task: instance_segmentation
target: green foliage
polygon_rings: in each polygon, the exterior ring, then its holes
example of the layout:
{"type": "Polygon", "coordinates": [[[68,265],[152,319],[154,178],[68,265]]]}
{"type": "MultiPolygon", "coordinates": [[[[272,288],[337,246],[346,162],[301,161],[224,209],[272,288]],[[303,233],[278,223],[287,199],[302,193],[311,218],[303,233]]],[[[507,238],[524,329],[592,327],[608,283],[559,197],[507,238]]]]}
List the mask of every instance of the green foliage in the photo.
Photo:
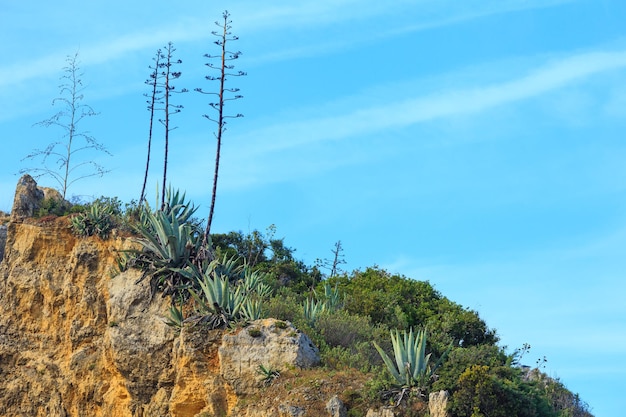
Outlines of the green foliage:
{"type": "Polygon", "coordinates": [[[257,338],[255,337],[259,337],[263,334],[262,333],[258,328],[254,327],[251,327],[247,329],[248,334],[252,337],[257,338]]]}
{"type": "Polygon", "coordinates": [[[237,257],[241,264],[245,263],[249,267],[266,275],[269,284],[276,290],[283,287],[289,287],[297,294],[303,294],[315,287],[322,277],[316,268],[310,269],[302,262],[295,259],[293,255],[294,249],[286,246],[283,239],[274,238],[277,229],[274,225],[270,225],[265,233],[255,230],[247,234],[240,231],[223,234],[215,234],[211,235],[216,257],[237,257]]]}
{"type": "Polygon", "coordinates": [[[262,364],[260,364],[257,370],[257,374],[258,373],[262,376],[262,380],[266,385],[270,385],[274,380],[280,376],[280,371],[276,369],[272,368],[268,366],[267,367],[262,364]]]}
{"type": "MultiPolygon", "coordinates": [[[[497,336],[475,312],[464,308],[442,296],[427,282],[415,281],[374,267],[320,281],[321,275],[315,268],[310,269],[293,257],[293,249],[286,247],[282,239],[273,239],[275,228],[271,227],[267,236],[257,232],[245,235],[240,232],[213,236],[216,246],[210,262],[201,240],[202,230],[192,219],[195,208],[185,202],[184,194],[168,191],[168,201],[161,210],[152,212],[147,205],[126,209],[137,222],[136,230],[143,248],[120,262],[120,269],[135,265],[158,277],[158,285],[165,293],[185,295],[194,301],[195,315],[185,319],[181,305],[171,307],[167,325],[180,329],[186,322],[206,324],[211,329],[273,316],[286,328],[288,321],[308,335],[319,349],[323,365],[330,370],[356,369],[372,375],[367,397],[402,403],[405,409],[413,402],[422,404],[429,389],[445,389],[451,392],[451,417],[469,416],[506,415],[546,417],[591,416],[582,401],[557,382],[549,379],[523,379],[511,356],[507,356],[496,344],[497,336]],[[424,330],[415,332],[412,326],[429,327],[428,339],[424,330]],[[449,351],[442,367],[437,367],[449,351]]],[[[267,381],[273,380],[271,369],[261,367],[267,381]]],[[[121,213],[119,202],[111,202],[110,206],[116,206],[114,218],[121,213]]],[[[248,334],[259,337],[257,328],[248,328],[248,334]]]]}
{"type": "Polygon", "coordinates": [[[151,275],[151,282],[153,291],[160,290],[165,295],[177,294],[187,296],[187,289],[198,283],[188,275],[182,274],[181,270],[193,266],[206,251],[199,228],[193,222],[192,216],[196,210],[194,206],[185,201],[185,193],[173,192],[168,188],[166,194],[167,198],[161,210],[152,211],[146,201],[140,208],[133,211],[133,215],[138,216],[140,220],[133,226],[135,233],[140,235],[133,239],[142,246],[141,250],[130,250],[125,252],[132,258],[126,263],[144,270],[144,276],[151,275]]]}
{"type": "Polygon", "coordinates": [[[528,373],[525,377],[539,388],[546,397],[554,413],[561,417],[593,417],[589,409],[588,404],[581,400],[578,394],[575,394],[568,390],[562,382],[558,379],[549,377],[535,368],[528,373]]]}
{"type": "Polygon", "coordinates": [[[370,343],[370,349],[373,354],[373,358],[378,364],[382,364],[378,355],[370,342],[374,341],[386,347],[391,346],[388,341],[388,329],[384,326],[372,323],[370,317],[352,314],[344,310],[338,310],[334,312],[328,312],[320,316],[316,324],[316,329],[324,338],[327,345],[331,347],[337,347],[352,348],[355,344],[365,342],[370,343]]]}
{"type": "Polygon", "coordinates": [[[319,298],[324,304],[326,311],[336,311],[342,307],[342,297],[339,290],[336,284],[333,288],[327,280],[323,285],[324,291],[324,296],[319,298]]]}
{"type": "Polygon", "coordinates": [[[169,307],[169,317],[165,319],[165,323],[169,326],[180,331],[183,327],[185,318],[183,313],[182,300],[181,301],[181,306],[177,307],[175,304],[169,307]]]}
{"type": "Polygon", "coordinates": [[[311,326],[315,326],[315,324],[323,312],[333,312],[337,310],[341,307],[341,298],[337,285],[333,288],[329,282],[325,282],[323,287],[325,292],[320,297],[317,292],[314,291],[315,299],[308,298],[304,301],[303,308],[303,313],[305,318],[311,326]]]}
{"type": "Polygon", "coordinates": [[[254,299],[248,298],[241,304],[241,316],[245,319],[251,321],[261,319],[264,315],[262,303],[260,299],[254,299]]]}
{"type": "Polygon", "coordinates": [[[99,200],[96,200],[87,207],[85,211],[77,214],[71,218],[71,226],[74,233],[84,237],[96,235],[103,239],[107,238],[111,230],[116,224],[115,216],[116,214],[114,207],[99,200]]]}
{"type": "Polygon", "coordinates": [[[172,190],[171,186],[168,186],[165,192],[165,199],[161,211],[170,217],[175,217],[179,223],[186,223],[195,226],[199,226],[198,221],[194,221],[193,216],[197,210],[193,203],[187,201],[185,192],[181,194],[178,189],[172,190]]]}
{"type": "Polygon", "coordinates": [[[267,313],[268,317],[272,317],[280,320],[292,322],[297,328],[303,323],[307,322],[304,317],[302,308],[299,299],[299,297],[287,288],[282,288],[274,294],[266,303],[267,313]]]}
{"type": "Polygon", "coordinates": [[[35,214],[35,217],[44,217],[50,215],[59,216],[63,216],[69,214],[71,206],[67,201],[58,199],[53,197],[43,199],[40,204],[38,209],[35,214]]]}
{"type": "Polygon", "coordinates": [[[263,275],[257,271],[253,271],[245,265],[238,265],[237,260],[233,258],[216,259],[200,268],[190,264],[184,269],[177,271],[182,275],[199,285],[200,292],[190,287],[189,291],[196,303],[196,310],[199,315],[205,317],[211,328],[227,326],[231,321],[248,320],[255,320],[261,318],[263,314],[262,302],[272,293],[268,285],[263,282],[263,275]]]}
{"type": "Polygon", "coordinates": [[[464,348],[460,347],[453,348],[447,356],[441,367],[437,371],[438,378],[433,385],[433,390],[443,390],[454,391],[458,380],[462,373],[468,368],[473,365],[481,365],[491,367],[505,366],[507,360],[507,356],[500,347],[493,345],[477,345],[464,348]]]}
{"type": "Polygon", "coordinates": [[[451,399],[450,409],[453,417],[480,417],[484,416],[503,417],[515,416],[520,417],[557,417],[546,398],[534,384],[523,382],[519,376],[519,370],[504,366],[492,367],[484,365],[472,365],[462,373],[458,380],[457,387],[451,399]]]}
{"type": "Polygon", "coordinates": [[[441,298],[436,304],[436,308],[433,314],[425,320],[425,324],[429,329],[432,336],[430,340],[434,350],[439,351],[446,348],[451,345],[458,347],[466,347],[487,344],[492,345],[496,343],[498,339],[495,332],[487,327],[486,323],[480,318],[477,312],[463,308],[457,304],[445,298],[441,298]]]}
{"type": "Polygon", "coordinates": [[[373,323],[383,324],[390,328],[406,329],[425,326],[429,328],[429,344],[434,357],[441,357],[450,346],[468,346],[480,344],[495,344],[498,340],[496,335],[475,312],[467,310],[443,297],[427,282],[413,280],[400,275],[393,275],[374,266],[363,271],[356,271],[350,276],[336,277],[338,287],[345,295],[344,308],[351,313],[370,316],[373,323]]]}
{"type": "Polygon", "coordinates": [[[413,326],[423,325],[425,321],[436,309],[436,304],[442,297],[426,282],[413,281],[398,275],[392,275],[383,270],[376,268],[369,268],[364,271],[358,271],[351,277],[338,277],[339,285],[346,295],[345,306],[347,310],[356,314],[364,314],[370,316],[374,322],[386,324],[389,328],[407,328],[413,326]]]}
{"type": "Polygon", "coordinates": [[[214,328],[225,326],[231,321],[239,317],[242,304],[245,300],[240,287],[234,289],[229,280],[230,270],[225,275],[218,267],[219,263],[213,260],[198,282],[201,289],[200,294],[190,288],[191,294],[196,302],[198,313],[211,319],[211,327],[214,328]]]}
{"type": "Polygon", "coordinates": [[[303,314],[308,323],[314,327],[317,320],[326,307],[325,303],[322,301],[307,298],[304,302],[303,307],[303,314]]]}
{"type": "Polygon", "coordinates": [[[168,214],[162,211],[151,212],[147,210],[144,215],[145,223],[140,223],[135,230],[140,234],[140,238],[134,239],[143,246],[140,252],[132,251],[137,257],[136,263],[146,272],[152,274],[156,288],[162,290],[165,295],[176,293],[189,286],[190,282],[184,280],[178,269],[183,268],[190,263],[194,254],[198,252],[201,244],[201,240],[198,235],[193,233],[193,228],[187,223],[180,224],[178,219],[174,213],[168,214]]]}
{"type": "Polygon", "coordinates": [[[402,336],[398,330],[391,330],[391,339],[394,353],[395,363],[382,349],[375,341],[374,344],[386,366],[398,385],[404,388],[413,388],[421,392],[425,390],[437,366],[436,364],[432,369],[429,364],[431,354],[426,354],[426,330],[419,330],[415,334],[411,328],[409,332],[403,331],[402,336]]]}

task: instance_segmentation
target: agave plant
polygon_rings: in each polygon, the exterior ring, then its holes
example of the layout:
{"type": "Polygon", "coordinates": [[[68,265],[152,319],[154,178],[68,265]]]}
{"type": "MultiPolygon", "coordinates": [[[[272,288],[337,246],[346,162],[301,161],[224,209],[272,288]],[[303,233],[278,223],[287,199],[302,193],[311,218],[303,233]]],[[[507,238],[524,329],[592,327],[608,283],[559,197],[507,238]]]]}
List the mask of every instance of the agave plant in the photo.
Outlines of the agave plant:
{"type": "Polygon", "coordinates": [[[423,390],[432,376],[436,367],[430,368],[429,363],[431,354],[425,354],[427,336],[425,330],[420,330],[414,333],[412,327],[408,333],[404,330],[401,335],[397,329],[390,332],[394,353],[395,362],[374,342],[375,347],[379,353],[389,371],[399,386],[403,388],[416,389],[419,391],[423,390]]]}
{"type": "Polygon", "coordinates": [[[245,294],[252,294],[261,299],[266,299],[270,297],[272,292],[272,288],[263,281],[266,274],[262,273],[258,271],[252,271],[246,264],[243,268],[243,278],[240,284],[242,287],[245,294]]]}
{"type": "Polygon", "coordinates": [[[183,269],[176,271],[195,283],[195,288],[189,288],[189,292],[196,302],[196,310],[199,315],[207,318],[203,321],[210,323],[210,327],[219,327],[228,324],[233,321],[244,320],[255,320],[263,317],[262,301],[271,294],[271,288],[263,282],[264,274],[251,270],[245,264],[241,266],[235,257],[229,258],[225,256],[221,259],[216,259],[207,264],[201,266],[190,264],[183,269]]]}
{"type": "Polygon", "coordinates": [[[307,298],[304,302],[303,309],[304,316],[311,326],[313,326],[319,317],[320,314],[326,310],[326,304],[322,301],[307,298]]]}
{"type": "Polygon", "coordinates": [[[181,194],[179,190],[172,191],[171,186],[166,189],[166,200],[161,211],[169,215],[173,215],[181,223],[191,223],[191,217],[198,209],[191,203],[186,201],[186,193],[181,194]]]}
{"type": "Polygon", "coordinates": [[[264,366],[263,364],[259,364],[257,371],[262,377],[262,381],[267,385],[271,384],[274,380],[280,376],[280,371],[269,366],[264,366]]]}
{"type": "Polygon", "coordinates": [[[200,294],[192,290],[190,290],[193,297],[197,303],[199,308],[199,312],[207,314],[223,313],[227,314],[229,318],[237,318],[239,314],[242,305],[245,300],[239,287],[234,287],[226,277],[213,277],[209,275],[205,275],[203,280],[199,283],[202,290],[200,294]]]}
{"type": "Polygon", "coordinates": [[[136,262],[145,272],[153,274],[153,284],[158,288],[162,289],[165,295],[180,292],[190,285],[190,281],[185,281],[179,270],[190,264],[193,257],[199,250],[201,245],[201,240],[188,223],[180,223],[174,212],[169,214],[162,211],[153,212],[146,210],[144,214],[145,222],[141,222],[136,228],[141,237],[134,240],[142,245],[142,250],[134,250],[128,251],[137,257],[136,262]]]}
{"type": "Polygon", "coordinates": [[[240,311],[246,299],[241,288],[230,283],[238,276],[240,269],[233,258],[229,259],[225,257],[221,260],[217,259],[200,268],[195,265],[190,265],[179,273],[192,278],[199,289],[190,288],[189,291],[196,303],[196,310],[199,315],[205,317],[211,328],[226,326],[230,321],[240,318],[240,311]]]}
{"type": "Polygon", "coordinates": [[[74,232],[81,236],[88,236],[97,235],[105,240],[114,224],[114,212],[112,207],[96,201],[90,205],[86,211],[78,214],[71,219],[71,225],[74,232]]]}
{"type": "Polygon", "coordinates": [[[240,309],[242,318],[246,320],[253,321],[262,318],[263,312],[261,300],[257,299],[246,298],[246,299],[242,304],[240,309]]]}
{"type": "Polygon", "coordinates": [[[327,311],[335,311],[341,307],[341,298],[337,284],[334,288],[327,282],[325,282],[324,287],[324,301],[327,311]]]}
{"type": "Polygon", "coordinates": [[[182,303],[182,299],[180,308],[175,305],[170,306],[169,311],[169,317],[165,318],[165,323],[169,326],[178,330],[182,330],[185,321],[184,317],[182,303]]]}

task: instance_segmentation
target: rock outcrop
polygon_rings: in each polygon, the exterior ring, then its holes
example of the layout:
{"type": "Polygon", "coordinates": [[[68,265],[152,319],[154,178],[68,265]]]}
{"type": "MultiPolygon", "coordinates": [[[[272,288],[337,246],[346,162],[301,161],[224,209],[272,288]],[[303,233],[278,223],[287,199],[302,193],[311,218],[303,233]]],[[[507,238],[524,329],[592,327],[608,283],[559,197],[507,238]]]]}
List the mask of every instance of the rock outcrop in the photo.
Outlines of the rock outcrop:
{"type": "Polygon", "coordinates": [[[22,220],[33,216],[44,198],[44,191],[38,187],[36,181],[29,175],[23,175],[18,181],[15,194],[13,206],[11,213],[11,220],[14,222],[22,220]]]}
{"type": "Polygon", "coordinates": [[[330,399],[326,405],[326,408],[329,413],[331,417],[347,417],[347,411],[345,405],[337,395],[335,395],[330,399]]]}
{"type": "Polygon", "coordinates": [[[286,364],[300,368],[309,368],[319,363],[319,351],[307,336],[288,323],[271,319],[256,321],[247,328],[235,333],[226,334],[222,339],[222,343],[218,351],[221,365],[220,372],[233,388],[237,394],[251,394],[257,392],[261,385],[259,374],[259,364],[268,369],[284,369],[286,364]]]}
{"type": "Polygon", "coordinates": [[[65,201],[60,193],[56,189],[45,187],[39,187],[34,179],[29,175],[25,173],[18,181],[14,198],[13,207],[11,211],[11,222],[19,222],[34,215],[40,207],[43,201],[47,199],[52,199],[68,205],[71,205],[65,201]]]}
{"type": "MultiPolygon", "coordinates": [[[[19,180],[10,217],[0,213],[0,415],[8,417],[198,417],[221,416],[268,417],[345,417],[348,413],[348,404],[361,396],[367,377],[357,371],[327,373],[314,367],[320,360],[318,351],[309,338],[288,322],[266,319],[253,322],[246,327],[230,330],[208,330],[200,326],[175,330],[164,324],[171,300],[151,293],[148,279],[140,280],[141,272],[133,269],[119,273],[117,260],[120,252],[136,244],[115,232],[108,241],[96,237],[80,238],[70,233],[70,218],[51,215],[33,219],[44,200],[50,198],[66,203],[56,190],[39,187],[31,177],[25,176],[19,180]],[[264,378],[259,366],[276,371],[277,380],[264,378]]],[[[389,409],[381,409],[376,415],[386,417],[395,415],[389,409]]]]}
{"type": "MultiPolygon", "coordinates": [[[[130,248],[131,242],[119,237],[104,241],[98,238],[77,238],[70,232],[68,218],[49,218],[42,222],[22,216],[21,221],[8,223],[5,259],[0,265],[0,416],[39,416],[176,417],[241,415],[234,412],[241,399],[259,390],[261,377],[256,371],[259,364],[294,369],[308,367],[319,361],[319,355],[309,339],[288,323],[265,320],[252,323],[250,327],[261,331],[256,337],[251,337],[246,328],[235,331],[210,331],[200,328],[175,331],[163,323],[170,301],[158,295],[151,297],[148,279],[137,283],[141,272],[132,270],[121,273],[116,272],[118,250],[130,248]]],[[[247,415],[280,415],[278,409],[284,402],[279,403],[247,415]]],[[[33,204],[25,203],[25,210],[32,210],[33,204]]]]}
{"type": "Polygon", "coordinates": [[[0,211],[0,262],[2,262],[4,255],[4,250],[6,242],[7,232],[8,226],[7,224],[9,220],[9,216],[4,213],[5,212],[0,211]]]}
{"type": "Polygon", "coordinates": [[[429,408],[429,412],[431,417],[448,417],[447,407],[448,403],[449,395],[448,391],[443,391],[433,392],[429,394],[429,403],[428,401],[429,408]]]}

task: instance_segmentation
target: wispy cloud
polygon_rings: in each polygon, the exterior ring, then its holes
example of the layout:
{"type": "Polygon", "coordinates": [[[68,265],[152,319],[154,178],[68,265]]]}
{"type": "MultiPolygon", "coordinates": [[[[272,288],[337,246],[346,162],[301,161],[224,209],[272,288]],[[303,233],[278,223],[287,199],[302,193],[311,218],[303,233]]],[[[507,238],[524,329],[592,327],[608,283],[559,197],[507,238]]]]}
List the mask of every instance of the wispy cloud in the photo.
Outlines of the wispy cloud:
{"type": "MultiPolygon", "coordinates": [[[[423,16],[417,24],[408,25],[372,36],[371,31],[365,31],[349,40],[331,39],[327,42],[321,41],[329,47],[309,45],[293,47],[272,54],[273,58],[289,58],[322,54],[345,47],[352,43],[359,43],[372,39],[395,36],[400,33],[422,30],[434,27],[449,25],[494,14],[506,13],[531,8],[550,7],[577,0],[527,1],[516,0],[504,1],[479,1],[465,2],[461,8],[457,2],[426,0],[404,0],[396,2],[392,6],[378,2],[364,2],[355,0],[300,2],[296,7],[291,2],[272,7],[259,7],[258,3],[247,3],[233,7],[237,20],[239,34],[249,36],[262,32],[292,30],[304,31],[329,25],[341,25],[348,21],[375,19],[381,19],[386,16],[400,15],[423,16]]],[[[132,52],[159,47],[168,41],[183,42],[207,38],[210,34],[215,17],[207,16],[189,15],[180,17],[175,22],[150,26],[134,32],[124,34],[114,39],[91,40],[81,46],[83,65],[96,65],[120,58],[132,52]]],[[[59,57],[69,52],[63,49],[32,60],[18,62],[0,67],[0,88],[35,78],[57,74],[59,57]]],[[[77,41],[71,38],[72,46],[77,41]]]]}
{"type": "MultiPolygon", "coordinates": [[[[496,107],[526,100],[536,99],[560,89],[585,82],[591,77],[626,68],[626,51],[598,51],[548,59],[519,75],[519,68],[512,70],[518,75],[498,83],[480,82],[472,75],[473,88],[460,86],[452,90],[438,91],[437,85],[459,84],[454,79],[467,79],[464,71],[446,75],[446,80],[436,79],[429,83],[433,93],[393,101],[395,88],[377,88],[375,93],[368,91],[339,102],[324,103],[315,109],[295,109],[290,116],[315,113],[319,116],[288,122],[263,125],[262,120],[248,125],[252,128],[239,127],[229,143],[245,143],[246,147],[239,147],[232,152],[225,152],[226,158],[235,153],[237,158],[224,165],[236,167],[224,177],[229,179],[222,184],[227,189],[237,189],[309,177],[341,167],[359,164],[381,155],[379,147],[373,157],[367,146],[357,146],[364,141],[396,129],[404,129],[422,123],[484,112],[496,107]],[[333,151],[329,153],[327,145],[332,142],[333,151]],[[379,101],[385,104],[370,105],[379,101]]],[[[501,70],[502,66],[496,63],[480,68],[487,74],[501,70]]],[[[201,166],[207,163],[202,152],[195,152],[199,159],[189,166],[201,166]]],[[[204,143],[203,139],[189,139],[183,143],[204,143]]],[[[290,118],[272,116],[271,120],[287,120],[290,118]]],[[[393,150],[389,150],[388,158],[393,158],[393,150]]],[[[407,88],[412,92],[420,89],[416,87],[407,88]]],[[[212,153],[212,147],[205,152],[212,153]]]]}
{"type": "Polygon", "coordinates": [[[302,44],[275,51],[253,60],[253,65],[271,61],[317,56],[342,50],[369,42],[383,40],[410,33],[441,27],[449,26],[494,15],[516,12],[532,9],[553,7],[574,2],[579,0],[520,0],[498,1],[482,0],[465,2],[432,0],[394,2],[393,7],[385,3],[346,0],[324,2],[270,9],[244,19],[244,27],[258,31],[284,30],[291,27],[303,30],[310,26],[320,27],[334,24],[343,25],[349,20],[352,24],[356,20],[383,20],[386,15],[395,15],[399,18],[389,30],[383,25],[375,30],[366,30],[354,35],[342,33],[341,37],[331,37],[324,41],[324,32],[317,35],[315,43],[302,44]],[[402,22],[410,16],[410,23],[402,22]]]}
{"type": "Polygon", "coordinates": [[[531,70],[527,74],[509,81],[493,84],[488,84],[435,93],[430,95],[410,98],[346,112],[342,114],[269,126],[263,129],[256,129],[253,136],[261,143],[266,152],[278,151],[314,142],[336,140],[363,135],[367,135],[393,128],[402,128],[415,124],[452,116],[481,112],[497,106],[537,97],[599,74],[626,68],[626,50],[582,53],[549,61],[543,65],[531,70]]]}

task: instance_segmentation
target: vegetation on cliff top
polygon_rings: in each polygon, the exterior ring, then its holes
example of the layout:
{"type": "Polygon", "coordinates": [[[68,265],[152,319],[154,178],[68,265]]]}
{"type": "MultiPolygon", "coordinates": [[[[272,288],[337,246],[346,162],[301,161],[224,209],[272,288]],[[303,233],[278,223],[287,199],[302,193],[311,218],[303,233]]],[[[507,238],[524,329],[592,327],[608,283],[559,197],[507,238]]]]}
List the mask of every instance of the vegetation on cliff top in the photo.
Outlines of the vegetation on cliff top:
{"type": "MultiPolygon", "coordinates": [[[[288,247],[283,240],[275,237],[276,229],[273,225],[264,233],[257,230],[246,234],[239,231],[211,235],[208,247],[203,248],[201,239],[203,224],[193,217],[194,207],[179,192],[169,192],[163,209],[152,210],[147,204],[130,203],[125,206],[116,198],[100,198],[89,204],[75,206],[69,210],[75,232],[83,236],[98,234],[104,239],[113,227],[142,243],[142,249],[125,254],[120,261],[121,269],[134,266],[143,269],[152,281],[154,290],[172,298],[170,323],[173,327],[192,326],[224,327],[228,325],[245,326],[248,321],[261,317],[271,317],[291,322],[308,335],[320,349],[323,367],[330,372],[353,371],[369,375],[368,391],[356,394],[369,404],[402,404],[409,415],[424,415],[426,408],[407,406],[412,403],[427,402],[429,392],[446,390],[450,393],[449,410],[451,417],[506,416],[591,416],[587,405],[561,382],[542,373],[540,362],[533,368],[522,366],[521,361],[529,346],[510,352],[498,344],[498,336],[476,312],[465,308],[443,296],[429,283],[390,273],[376,266],[345,272],[336,273],[340,257],[311,266],[295,258],[295,249],[288,247]],[[412,330],[425,329],[424,345],[418,344],[416,338],[401,347],[406,351],[413,342],[425,365],[412,379],[402,381],[404,370],[384,359],[398,358],[399,341],[412,330]],[[322,270],[325,264],[333,274],[325,274],[322,270]],[[409,414],[414,409],[423,410],[416,414],[409,414]],[[440,367],[426,367],[439,362],[440,367]]],[[[356,408],[351,415],[360,415],[356,408]]]]}

